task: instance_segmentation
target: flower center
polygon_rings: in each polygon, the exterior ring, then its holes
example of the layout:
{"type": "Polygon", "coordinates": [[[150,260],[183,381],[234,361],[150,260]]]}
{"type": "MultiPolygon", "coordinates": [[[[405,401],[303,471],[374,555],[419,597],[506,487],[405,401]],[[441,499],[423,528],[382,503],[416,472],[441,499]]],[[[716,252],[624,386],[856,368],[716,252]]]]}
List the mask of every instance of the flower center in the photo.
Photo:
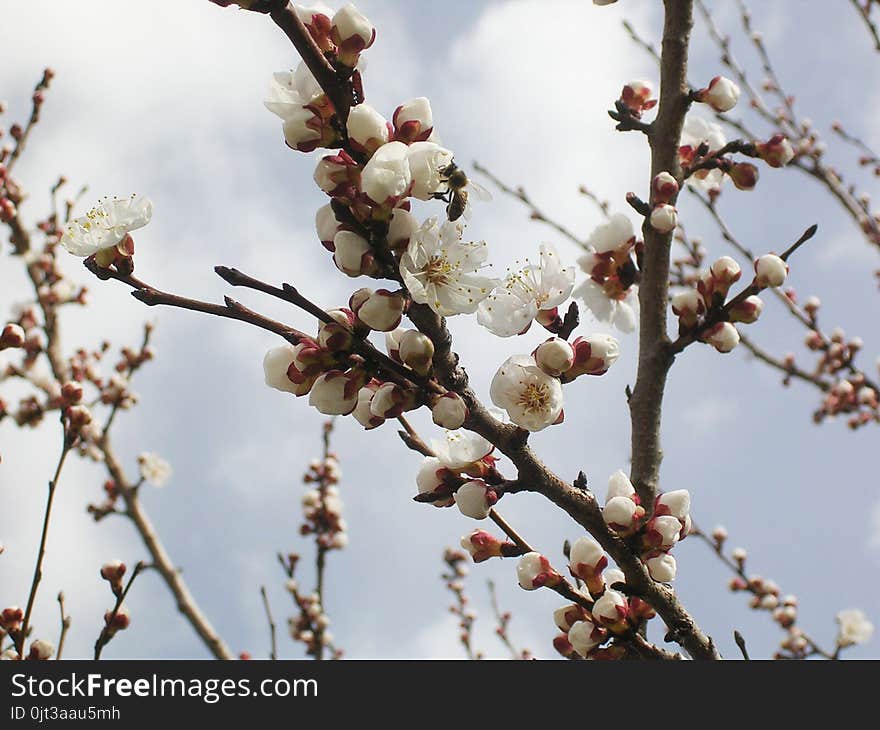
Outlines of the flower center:
{"type": "Polygon", "coordinates": [[[449,283],[452,274],[455,268],[444,255],[434,255],[426,265],[424,269],[425,277],[429,284],[440,285],[445,285],[449,283]]]}
{"type": "Polygon", "coordinates": [[[527,412],[535,412],[545,410],[548,404],[550,394],[548,386],[543,383],[529,383],[524,386],[520,392],[518,400],[519,405],[527,412]]]}

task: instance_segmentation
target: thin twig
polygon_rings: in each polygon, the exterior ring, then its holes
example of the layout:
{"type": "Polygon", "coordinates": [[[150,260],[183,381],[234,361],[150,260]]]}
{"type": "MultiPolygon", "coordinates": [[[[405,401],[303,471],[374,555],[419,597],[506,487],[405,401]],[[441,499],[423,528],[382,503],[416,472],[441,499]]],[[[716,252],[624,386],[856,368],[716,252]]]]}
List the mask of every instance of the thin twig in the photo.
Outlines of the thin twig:
{"type": "Polygon", "coordinates": [[[68,435],[64,417],[61,417],[63,439],[63,445],[54,474],[48,485],[48,492],[37,559],[21,630],[17,646],[19,659],[23,659],[25,641],[29,631],[30,620],[36,597],[38,587],[42,578],[42,567],[46,549],[46,545],[54,498],[61,472],[68,454],[73,446],[73,442],[68,435]]]}
{"type": "Polygon", "coordinates": [[[55,658],[61,660],[67,634],[70,628],[72,622],[70,616],[66,614],[64,602],[65,597],[63,592],[59,592],[57,598],[59,606],[61,628],[55,658]]]}
{"type": "Polygon", "coordinates": [[[276,625],[273,618],[265,586],[261,586],[260,591],[270,634],[270,652],[269,656],[271,660],[277,660],[277,650],[276,629],[276,625]]]}

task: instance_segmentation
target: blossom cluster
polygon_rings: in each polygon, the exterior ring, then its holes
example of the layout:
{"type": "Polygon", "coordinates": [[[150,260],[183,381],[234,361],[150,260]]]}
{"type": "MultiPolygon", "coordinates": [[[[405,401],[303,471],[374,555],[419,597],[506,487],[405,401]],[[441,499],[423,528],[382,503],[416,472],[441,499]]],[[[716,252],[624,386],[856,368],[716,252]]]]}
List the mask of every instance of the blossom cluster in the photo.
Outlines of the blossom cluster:
{"type": "Polygon", "coordinates": [[[730,352],[739,344],[740,336],[735,323],[750,324],[756,322],[763,311],[764,303],[757,293],[766,288],[782,286],[788,274],[788,264],[776,254],[769,253],[754,260],[754,276],[748,288],[735,297],[728,299],[730,289],[742,276],[742,269],[734,259],[724,255],[712,263],[708,270],[702,273],[695,287],[682,290],[673,295],[671,303],[673,312],[678,318],[680,335],[693,335],[722,353],[730,352]]]}

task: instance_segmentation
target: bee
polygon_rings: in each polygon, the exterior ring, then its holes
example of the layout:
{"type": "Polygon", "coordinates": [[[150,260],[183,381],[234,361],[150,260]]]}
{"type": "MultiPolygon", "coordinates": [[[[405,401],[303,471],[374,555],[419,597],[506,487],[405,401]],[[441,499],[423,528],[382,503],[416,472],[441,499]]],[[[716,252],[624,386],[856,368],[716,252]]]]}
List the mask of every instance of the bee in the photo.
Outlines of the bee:
{"type": "Polygon", "coordinates": [[[475,199],[483,201],[491,201],[491,194],[484,188],[468,178],[464,171],[453,162],[439,170],[441,181],[447,187],[444,192],[434,194],[436,198],[443,200],[447,203],[446,212],[449,221],[454,221],[464,216],[467,220],[470,216],[470,210],[468,206],[469,199],[475,199]]]}

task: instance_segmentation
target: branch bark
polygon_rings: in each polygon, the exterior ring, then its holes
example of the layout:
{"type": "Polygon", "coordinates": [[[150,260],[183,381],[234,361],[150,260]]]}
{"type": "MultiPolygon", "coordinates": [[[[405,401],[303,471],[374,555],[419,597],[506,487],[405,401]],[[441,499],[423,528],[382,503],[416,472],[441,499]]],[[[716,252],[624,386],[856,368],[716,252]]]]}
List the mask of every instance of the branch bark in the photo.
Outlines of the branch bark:
{"type": "MultiPolygon", "coordinates": [[[[631,479],[645,508],[650,512],[656,492],[662,455],[660,439],[662,402],[668,371],[673,361],[667,329],[667,307],[672,233],[662,234],[652,228],[647,218],[643,226],[645,248],[639,293],[640,309],[639,359],[636,383],[629,401],[632,427],[632,456],[631,479]]],[[[663,0],[666,8],[662,43],[660,95],[658,113],[649,136],[651,152],[651,179],[661,172],[669,172],[681,183],[682,173],[678,160],[678,151],[684,119],[690,103],[687,76],[688,44],[693,21],[693,0],[663,0]]]]}

